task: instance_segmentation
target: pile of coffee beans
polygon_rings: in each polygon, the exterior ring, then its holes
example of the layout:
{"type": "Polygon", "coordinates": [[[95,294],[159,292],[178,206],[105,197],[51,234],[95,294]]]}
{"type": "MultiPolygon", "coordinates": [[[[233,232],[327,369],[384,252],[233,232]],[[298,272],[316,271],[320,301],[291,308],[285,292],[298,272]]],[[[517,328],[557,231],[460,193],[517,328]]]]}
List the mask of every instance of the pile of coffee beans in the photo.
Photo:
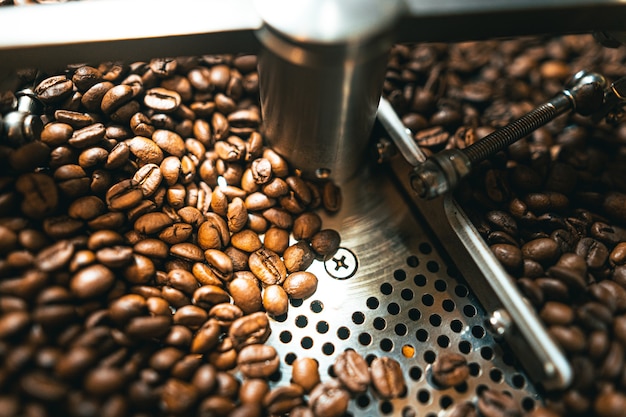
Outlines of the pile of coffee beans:
{"type": "MultiPolygon", "coordinates": [[[[574,381],[570,387],[560,392],[544,392],[545,404],[534,411],[534,416],[623,416],[626,409],[626,149],[626,125],[567,114],[551,122],[479,166],[455,196],[503,266],[517,282],[521,291],[533,305],[553,338],[566,354],[574,370],[574,381]]],[[[536,37],[497,41],[469,42],[446,44],[397,45],[392,52],[384,88],[386,95],[422,149],[429,155],[447,148],[463,148],[547,101],[564,88],[568,80],[579,70],[595,71],[614,81],[626,73],[626,53],[624,47],[609,49],[598,44],[590,34],[558,37],[536,37]]],[[[474,415],[474,406],[465,406],[466,410],[453,415],[474,415]]],[[[506,415],[501,410],[493,413],[481,410],[482,415],[506,415]]],[[[474,405],[481,406],[482,395],[474,405]]]]}
{"type": "MultiPolygon", "coordinates": [[[[337,231],[323,228],[319,210],[335,213],[341,206],[341,190],[330,181],[315,183],[305,180],[282,157],[263,144],[259,104],[257,62],[255,55],[216,55],[131,63],[80,64],[49,74],[27,70],[19,72],[22,92],[2,92],[1,114],[13,111],[20,93],[40,104],[44,124],[39,140],[27,141],[8,129],[1,132],[0,163],[0,416],[114,416],[173,415],[249,416],[284,413],[306,402],[305,389],[296,384],[269,390],[271,377],[279,370],[280,358],[274,347],[264,344],[271,332],[270,317],[285,316],[292,299],[304,299],[315,293],[318,278],[306,268],[333,255],[341,241],[337,231]]],[[[335,392],[325,385],[307,399],[319,409],[335,392]]],[[[396,396],[395,386],[379,388],[382,396],[396,396]]],[[[382,366],[383,375],[395,375],[393,366],[382,366]]],[[[330,411],[318,411],[314,416],[331,416],[330,411]]]]}

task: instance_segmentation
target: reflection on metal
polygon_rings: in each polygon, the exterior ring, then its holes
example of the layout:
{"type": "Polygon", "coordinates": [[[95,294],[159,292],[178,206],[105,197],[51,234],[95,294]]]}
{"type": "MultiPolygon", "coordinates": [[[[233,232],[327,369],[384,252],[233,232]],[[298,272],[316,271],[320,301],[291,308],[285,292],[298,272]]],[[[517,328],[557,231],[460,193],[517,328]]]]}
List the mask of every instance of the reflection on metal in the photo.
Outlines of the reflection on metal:
{"type": "MultiPolygon", "coordinates": [[[[391,167],[425,220],[446,250],[452,256],[468,280],[483,306],[490,314],[504,308],[513,322],[503,336],[532,379],[541,383],[546,389],[559,389],[569,385],[573,376],[572,369],[563,353],[549,336],[538,316],[521,294],[513,280],[499,263],[462,209],[449,194],[432,200],[425,200],[417,197],[410,182],[410,178],[413,167],[400,157],[391,160],[391,167]]],[[[422,153],[410,136],[404,130],[393,135],[394,140],[399,137],[403,142],[400,146],[406,148],[413,148],[417,155],[422,153]]],[[[381,112],[378,117],[389,118],[397,118],[396,113],[381,112]]]]}
{"type": "MultiPolygon", "coordinates": [[[[290,383],[291,363],[297,357],[311,357],[317,359],[323,382],[331,378],[333,363],[337,354],[348,348],[355,350],[371,361],[372,357],[389,356],[400,362],[408,388],[406,397],[388,401],[380,399],[372,389],[350,401],[349,412],[354,416],[435,416],[457,403],[476,400],[477,391],[486,387],[509,392],[526,410],[541,401],[532,383],[508,350],[497,342],[486,329],[485,321],[488,317],[466,279],[464,269],[459,272],[439,250],[439,244],[424,227],[403,197],[403,191],[392,179],[392,175],[382,167],[367,168],[342,187],[344,205],[338,213],[323,217],[323,226],[338,230],[342,238],[342,247],[350,250],[358,260],[357,272],[348,279],[337,279],[328,273],[328,265],[335,266],[335,261],[315,261],[309,270],[319,278],[317,292],[308,299],[292,301],[286,316],[271,321],[272,331],[268,343],[276,348],[283,362],[273,384],[278,385],[290,383]],[[466,383],[454,388],[440,389],[429,381],[430,364],[443,352],[461,353],[470,365],[471,374],[466,383]]],[[[346,253],[341,248],[334,257],[342,258],[346,253]]]]}

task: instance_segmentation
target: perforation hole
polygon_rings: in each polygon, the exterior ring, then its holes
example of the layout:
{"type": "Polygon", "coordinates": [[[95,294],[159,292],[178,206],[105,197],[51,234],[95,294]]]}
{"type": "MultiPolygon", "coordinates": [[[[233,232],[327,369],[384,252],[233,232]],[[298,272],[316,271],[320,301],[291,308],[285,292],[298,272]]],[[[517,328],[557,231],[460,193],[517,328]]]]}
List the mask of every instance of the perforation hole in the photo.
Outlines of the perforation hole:
{"type": "Polygon", "coordinates": [[[416,332],[416,336],[417,340],[421,342],[425,342],[427,341],[429,336],[428,331],[427,331],[424,329],[418,329],[416,332]]]}
{"type": "Polygon", "coordinates": [[[466,341],[460,341],[458,347],[459,347],[459,351],[464,354],[468,354],[471,352],[472,348],[472,346],[470,342],[466,341]]]}
{"type": "Polygon", "coordinates": [[[419,264],[419,260],[417,256],[412,255],[407,258],[406,262],[408,266],[414,268],[418,266],[419,264]]]}
{"type": "Polygon", "coordinates": [[[428,271],[432,273],[436,273],[438,272],[440,268],[438,263],[434,261],[428,261],[426,265],[428,271]]]}
{"type": "Polygon", "coordinates": [[[433,314],[429,317],[429,321],[432,326],[437,327],[441,325],[442,319],[438,314],[433,314]]]}
{"type": "Polygon", "coordinates": [[[360,344],[364,346],[367,346],[371,343],[372,339],[371,335],[368,333],[362,333],[358,336],[358,340],[360,344]]]}
{"type": "Polygon", "coordinates": [[[515,388],[519,389],[523,388],[526,384],[526,379],[520,374],[514,374],[511,379],[512,384],[515,388]]]}
{"type": "Polygon", "coordinates": [[[432,246],[428,243],[424,242],[419,245],[419,251],[424,254],[430,254],[432,251],[432,246]]]}
{"type": "Polygon", "coordinates": [[[415,275],[413,280],[415,285],[419,287],[423,287],[426,285],[427,281],[426,277],[422,274],[419,274],[415,275]]]}
{"type": "Polygon", "coordinates": [[[436,280],[434,284],[435,289],[440,292],[445,292],[447,289],[447,284],[445,281],[438,279],[440,280],[436,280]]]}
{"type": "Polygon", "coordinates": [[[384,330],[386,327],[386,321],[385,319],[380,317],[376,317],[373,321],[373,325],[376,330],[384,330]]]}
{"type": "Polygon", "coordinates": [[[463,307],[463,313],[469,318],[471,318],[475,316],[477,312],[475,307],[472,305],[468,304],[463,307]]]}
{"type": "Polygon", "coordinates": [[[430,400],[430,393],[429,391],[425,389],[422,389],[418,391],[417,395],[417,399],[420,403],[424,404],[428,404],[430,400]]]}
{"type": "Polygon", "coordinates": [[[329,356],[333,354],[335,350],[335,348],[333,344],[328,342],[322,346],[322,351],[324,354],[329,356]]]}
{"type": "Polygon", "coordinates": [[[495,383],[497,383],[501,382],[503,378],[503,374],[501,370],[496,368],[494,368],[490,370],[489,375],[490,379],[495,383]]]}
{"type": "Polygon", "coordinates": [[[301,339],[301,343],[300,343],[303,349],[311,349],[313,345],[313,339],[310,337],[306,336],[301,339]]]}
{"type": "Polygon", "coordinates": [[[463,324],[460,320],[455,319],[451,321],[450,326],[451,330],[456,333],[460,333],[464,327],[463,324]]]}
{"type": "Polygon", "coordinates": [[[398,281],[404,281],[406,278],[406,272],[403,270],[395,270],[393,274],[395,280],[396,279],[398,281]]]}
{"type": "Polygon", "coordinates": [[[380,404],[380,412],[383,414],[391,414],[393,411],[393,406],[391,402],[387,401],[382,401],[380,404]]]}
{"type": "Polygon", "coordinates": [[[408,330],[406,326],[402,323],[398,323],[394,328],[394,331],[396,335],[400,336],[404,336],[407,334],[408,330]]]}
{"type": "Polygon", "coordinates": [[[472,327],[472,335],[478,339],[482,339],[485,335],[485,329],[481,326],[477,325],[472,327]]]}
{"type": "Polygon", "coordinates": [[[285,356],[284,360],[287,365],[291,365],[295,360],[298,357],[293,353],[287,353],[285,356]]]}
{"type": "Polygon", "coordinates": [[[426,306],[432,306],[434,303],[434,297],[430,294],[424,294],[422,297],[422,303],[426,306]]]}
{"type": "Polygon", "coordinates": [[[382,350],[385,352],[391,352],[393,349],[394,343],[389,339],[386,338],[381,340],[380,345],[381,350],[382,350]]]}
{"type": "Polygon", "coordinates": [[[409,319],[413,321],[418,321],[421,317],[421,313],[418,309],[414,308],[410,308],[412,309],[409,309],[408,314],[409,319]]]}
{"type": "Polygon", "coordinates": [[[447,312],[452,312],[454,311],[456,306],[455,305],[454,301],[450,299],[444,299],[442,302],[442,308],[447,312]]]}
{"type": "Polygon", "coordinates": [[[410,368],[409,373],[410,378],[414,381],[419,381],[421,378],[423,374],[423,372],[421,368],[417,366],[415,366],[410,368]]]}
{"type": "Polygon", "coordinates": [[[357,312],[359,311],[352,313],[352,319],[353,323],[359,325],[364,323],[365,319],[365,315],[361,312],[357,312]]]}
{"type": "Polygon", "coordinates": [[[323,304],[322,302],[318,300],[315,300],[311,302],[310,307],[311,311],[315,313],[320,313],[323,309],[323,304]]]}
{"type": "Polygon", "coordinates": [[[383,283],[380,287],[380,292],[385,295],[389,295],[391,294],[393,290],[393,286],[391,284],[387,283],[383,283]]]}
{"type": "Polygon", "coordinates": [[[444,409],[444,410],[449,408],[453,403],[454,402],[452,398],[446,395],[444,395],[440,398],[439,403],[441,408],[444,409]]]}
{"type": "Polygon", "coordinates": [[[424,357],[424,361],[430,364],[431,364],[436,360],[436,356],[435,352],[431,351],[432,350],[428,350],[424,352],[423,357],[424,357]]]}
{"type": "Polygon", "coordinates": [[[454,291],[457,296],[463,298],[468,296],[469,292],[468,288],[463,285],[456,285],[454,291]]]}
{"type": "Polygon", "coordinates": [[[414,295],[413,291],[407,288],[401,291],[401,296],[403,300],[408,301],[412,300],[414,296],[414,295]]]}
{"type": "Polygon", "coordinates": [[[400,313],[400,306],[396,303],[390,303],[387,307],[387,309],[388,313],[392,315],[396,315],[400,313]]]}
{"type": "Polygon", "coordinates": [[[444,335],[440,335],[437,339],[437,344],[442,348],[446,348],[448,347],[450,343],[450,339],[446,336],[444,335]]]}
{"type": "Polygon", "coordinates": [[[329,329],[329,325],[328,322],[324,321],[321,321],[317,323],[316,328],[317,332],[321,334],[323,334],[327,333],[329,329]]]}
{"type": "Polygon", "coordinates": [[[379,300],[375,297],[369,297],[366,302],[367,307],[373,310],[379,307],[379,300]]]}
{"type": "Polygon", "coordinates": [[[292,335],[290,331],[286,330],[284,331],[282,331],[279,336],[279,340],[283,343],[287,343],[291,342],[292,338],[292,335]]]}
{"type": "Polygon", "coordinates": [[[307,326],[308,325],[308,321],[307,317],[303,315],[300,315],[296,317],[295,322],[296,326],[300,328],[303,328],[307,326]]]}
{"type": "Polygon", "coordinates": [[[524,411],[528,412],[532,411],[535,407],[535,400],[529,397],[524,397],[521,402],[522,407],[524,410],[524,411]]]}
{"type": "Polygon", "coordinates": [[[492,348],[488,346],[484,346],[483,348],[482,346],[480,353],[482,358],[489,361],[490,360],[493,358],[494,354],[493,350],[492,348]]]}
{"type": "Polygon", "coordinates": [[[357,397],[355,402],[359,408],[365,408],[369,406],[371,401],[370,402],[370,398],[365,394],[362,394],[357,397]]]}
{"type": "Polygon", "coordinates": [[[343,327],[338,328],[337,333],[337,337],[341,340],[347,340],[350,336],[350,331],[347,327],[341,326],[343,327]]]}

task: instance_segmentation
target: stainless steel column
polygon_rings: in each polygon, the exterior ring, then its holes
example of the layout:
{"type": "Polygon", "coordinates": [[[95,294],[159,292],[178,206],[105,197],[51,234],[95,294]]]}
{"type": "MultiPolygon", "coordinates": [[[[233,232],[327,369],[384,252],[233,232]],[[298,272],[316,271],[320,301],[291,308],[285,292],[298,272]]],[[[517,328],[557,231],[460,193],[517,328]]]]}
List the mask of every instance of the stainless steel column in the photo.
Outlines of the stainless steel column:
{"type": "Polygon", "coordinates": [[[381,0],[261,0],[256,3],[264,24],[257,34],[264,47],[259,56],[260,90],[266,137],[270,145],[308,178],[330,178],[336,182],[341,183],[353,176],[363,163],[367,144],[381,94],[387,56],[394,38],[393,27],[404,5],[402,1],[381,0]]]}

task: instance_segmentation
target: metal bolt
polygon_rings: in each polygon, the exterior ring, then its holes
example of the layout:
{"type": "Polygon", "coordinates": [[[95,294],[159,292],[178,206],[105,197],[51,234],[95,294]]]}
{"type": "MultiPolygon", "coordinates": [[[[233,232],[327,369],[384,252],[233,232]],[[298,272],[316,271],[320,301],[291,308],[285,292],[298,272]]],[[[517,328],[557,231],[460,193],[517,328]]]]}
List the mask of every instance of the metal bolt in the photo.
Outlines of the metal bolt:
{"type": "Polygon", "coordinates": [[[540,106],[519,119],[492,133],[464,149],[453,149],[439,152],[415,168],[411,180],[412,187],[420,197],[430,199],[443,194],[455,188],[462,178],[468,175],[474,165],[494,155],[498,152],[564,113],[570,111],[576,111],[583,115],[588,115],[598,110],[603,104],[606,81],[600,74],[581,72],[577,73],[572,82],[573,86],[563,91],[548,102],[540,106]]]}
{"type": "Polygon", "coordinates": [[[358,268],[358,260],[355,254],[350,250],[341,246],[332,257],[324,262],[324,266],[327,273],[333,278],[341,280],[350,278],[355,274],[358,268]]]}
{"type": "Polygon", "coordinates": [[[20,91],[16,94],[17,100],[17,109],[5,115],[4,120],[1,126],[6,136],[8,144],[16,147],[32,141],[38,139],[43,129],[43,123],[40,116],[42,112],[42,105],[30,89],[20,91]]]}
{"type": "Polygon", "coordinates": [[[513,326],[513,321],[509,314],[506,310],[502,309],[498,309],[491,314],[487,320],[487,325],[489,329],[494,337],[499,338],[503,337],[509,330],[513,326]]]}

